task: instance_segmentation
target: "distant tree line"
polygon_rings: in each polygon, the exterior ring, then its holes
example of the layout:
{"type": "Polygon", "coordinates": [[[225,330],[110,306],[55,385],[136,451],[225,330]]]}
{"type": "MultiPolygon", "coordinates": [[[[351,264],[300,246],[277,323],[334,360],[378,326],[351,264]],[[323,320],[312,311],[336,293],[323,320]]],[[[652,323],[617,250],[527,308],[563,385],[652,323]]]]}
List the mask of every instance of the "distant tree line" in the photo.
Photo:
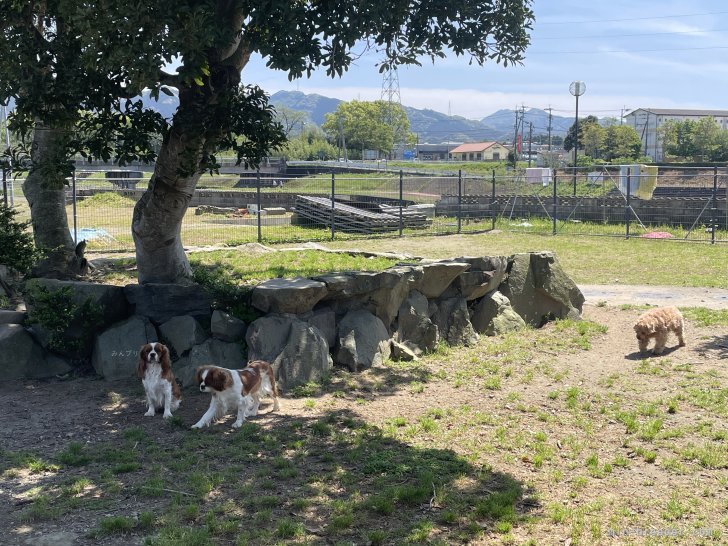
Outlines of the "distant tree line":
{"type": "Polygon", "coordinates": [[[720,127],[713,117],[706,117],[696,121],[692,120],[678,121],[673,120],[665,122],[659,129],[659,135],[662,140],[665,158],[669,160],[682,161],[704,161],[717,162],[728,161],[728,130],[720,127]]]}
{"type": "MultiPolygon", "coordinates": [[[[635,130],[631,126],[609,123],[606,128],[600,123],[597,117],[591,115],[578,121],[578,148],[584,151],[585,156],[593,160],[599,160],[614,163],[623,163],[640,159],[642,155],[641,151],[642,145],[641,141],[635,130]]],[[[564,150],[572,151],[577,142],[576,122],[570,128],[564,140],[564,150]]]]}
{"type": "Polygon", "coordinates": [[[371,102],[354,100],[349,102],[341,102],[334,112],[326,114],[326,120],[320,128],[310,121],[306,121],[306,114],[283,107],[277,109],[276,116],[288,136],[288,142],[278,150],[286,158],[300,160],[324,160],[342,157],[346,148],[346,157],[353,159],[362,159],[364,150],[375,150],[381,158],[389,156],[398,145],[414,143],[414,137],[409,129],[410,125],[408,117],[401,105],[380,100],[371,102]]]}

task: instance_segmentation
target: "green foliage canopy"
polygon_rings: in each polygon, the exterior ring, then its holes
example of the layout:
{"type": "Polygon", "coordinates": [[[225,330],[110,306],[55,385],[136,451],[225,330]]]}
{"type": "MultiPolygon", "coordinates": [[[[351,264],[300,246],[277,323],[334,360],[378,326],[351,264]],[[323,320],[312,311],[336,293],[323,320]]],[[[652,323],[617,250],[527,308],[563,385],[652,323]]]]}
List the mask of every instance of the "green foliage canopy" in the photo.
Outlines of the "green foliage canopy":
{"type": "Polygon", "coordinates": [[[669,120],[660,126],[659,133],[663,143],[663,149],[666,156],[682,160],[724,161],[728,160],[728,130],[722,129],[713,117],[706,117],[698,120],[687,120],[681,121],[669,120]]]}
{"type": "Polygon", "coordinates": [[[409,121],[405,111],[400,105],[381,100],[372,102],[358,101],[341,102],[334,113],[328,114],[322,128],[331,140],[341,143],[342,132],[347,147],[359,150],[370,149],[386,153],[391,152],[396,142],[405,140],[409,135],[409,121]]]}
{"type": "Polygon", "coordinates": [[[377,49],[383,54],[382,70],[398,64],[421,64],[423,58],[443,58],[447,49],[480,65],[489,60],[505,65],[522,62],[533,18],[529,0],[475,0],[392,2],[366,0],[362,2],[241,2],[230,0],[161,0],[153,2],[108,1],[102,5],[66,0],[48,0],[30,3],[0,0],[0,100],[12,97],[16,100],[14,127],[22,132],[30,131],[38,119],[53,126],[70,128],[79,123],[82,130],[68,142],[68,150],[106,159],[114,154],[121,162],[154,159],[153,135],[169,130],[164,120],[143,108],[138,98],[146,88],[155,97],[178,88],[181,102],[186,98],[205,106],[205,117],[175,117],[173,123],[206,135],[210,142],[196,167],[203,170],[214,162],[214,150],[228,147],[254,162],[259,156],[282,141],[280,126],[276,125],[266,97],[257,87],[240,85],[240,70],[254,52],[263,56],[271,68],[286,71],[291,79],[311,74],[319,65],[331,76],[343,74],[364,49],[377,49]],[[168,67],[176,61],[181,63],[174,74],[168,67]]]}

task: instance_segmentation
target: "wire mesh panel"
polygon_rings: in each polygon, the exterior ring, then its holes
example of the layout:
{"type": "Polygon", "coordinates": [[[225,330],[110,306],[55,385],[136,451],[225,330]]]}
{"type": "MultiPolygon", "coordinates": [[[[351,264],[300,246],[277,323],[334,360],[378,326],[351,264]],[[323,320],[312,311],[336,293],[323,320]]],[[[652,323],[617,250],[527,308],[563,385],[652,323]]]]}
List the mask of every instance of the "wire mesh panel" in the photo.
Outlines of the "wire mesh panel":
{"type": "MultiPolygon", "coordinates": [[[[625,166],[605,166],[597,168],[562,170],[535,178],[527,171],[515,170],[499,176],[431,176],[394,171],[364,172],[340,172],[321,174],[314,168],[283,176],[276,171],[253,173],[230,167],[222,175],[202,175],[192,196],[181,227],[184,246],[231,245],[259,241],[267,243],[479,232],[493,228],[518,232],[563,235],[601,235],[625,237],[664,238],[715,243],[728,242],[728,172],[727,168],[667,166],[644,172],[625,170],[625,166]]],[[[94,169],[77,169],[65,193],[70,233],[79,241],[86,240],[88,251],[131,251],[134,247],[131,228],[134,207],[148,186],[152,167],[133,167],[125,170],[102,166],[94,169]]],[[[5,194],[19,212],[19,221],[31,218],[22,190],[23,176],[5,185],[5,194]]]]}

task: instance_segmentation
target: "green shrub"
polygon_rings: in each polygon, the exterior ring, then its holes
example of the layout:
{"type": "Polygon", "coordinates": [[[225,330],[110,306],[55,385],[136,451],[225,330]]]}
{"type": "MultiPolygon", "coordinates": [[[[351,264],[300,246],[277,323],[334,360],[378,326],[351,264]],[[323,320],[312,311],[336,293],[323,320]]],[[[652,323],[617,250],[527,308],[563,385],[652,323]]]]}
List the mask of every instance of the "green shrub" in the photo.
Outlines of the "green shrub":
{"type": "Polygon", "coordinates": [[[130,198],[122,196],[114,192],[101,192],[93,195],[78,202],[78,207],[87,208],[100,206],[111,207],[134,207],[135,201],[130,198]]]}
{"type": "Polygon", "coordinates": [[[89,297],[82,303],[77,303],[74,299],[71,287],[66,286],[57,290],[50,290],[46,287],[41,285],[33,285],[26,294],[30,304],[28,318],[29,324],[37,324],[44,328],[48,335],[48,348],[62,352],[76,352],[81,351],[90,344],[103,316],[103,309],[89,297]]]}
{"type": "Polygon", "coordinates": [[[38,258],[38,253],[34,246],[32,234],[26,231],[31,222],[17,222],[15,218],[17,211],[4,205],[0,205],[0,264],[11,267],[24,274],[28,272],[38,258]]]}

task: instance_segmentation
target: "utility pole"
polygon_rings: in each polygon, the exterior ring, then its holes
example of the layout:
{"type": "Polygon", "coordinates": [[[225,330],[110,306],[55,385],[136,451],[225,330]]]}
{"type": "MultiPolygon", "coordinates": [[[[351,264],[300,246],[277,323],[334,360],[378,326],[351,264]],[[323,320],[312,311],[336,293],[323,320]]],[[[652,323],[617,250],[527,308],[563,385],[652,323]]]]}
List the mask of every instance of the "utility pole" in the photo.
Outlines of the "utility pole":
{"type": "Polygon", "coordinates": [[[521,108],[520,119],[520,138],[519,143],[520,141],[521,150],[523,150],[523,143],[524,141],[523,136],[525,120],[525,107],[522,102],[521,108]]]}
{"type": "Polygon", "coordinates": [[[338,124],[340,133],[341,143],[343,151],[344,160],[347,164],[349,162],[348,161],[346,145],[342,119],[340,116],[338,119],[338,124]]]}
{"type": "Polygon", "coordinates": [[[552,109],[549,105],[549,108],[545,109],[549,112],[548,125],[548,150],[550,153],[551,149],[552,140],[551,142],[552,123],[552,109]]]}
{"type": "Polygon", "coordinates": [[[528,159],[528,167],[532,166],[531,165],[532,140],[532,135],[533,123],[529,121],[529,138],[528,159]]]}
{"type": "Polygon", "coordinates": [[[515,128],[513,144],[514,166],[515,167],[517,163],[518,159],[518,145],[517,141],[518,139],[519,117],[519,111],[517,105],[515,111],[516,116],[515,123],[515,128]]]}

